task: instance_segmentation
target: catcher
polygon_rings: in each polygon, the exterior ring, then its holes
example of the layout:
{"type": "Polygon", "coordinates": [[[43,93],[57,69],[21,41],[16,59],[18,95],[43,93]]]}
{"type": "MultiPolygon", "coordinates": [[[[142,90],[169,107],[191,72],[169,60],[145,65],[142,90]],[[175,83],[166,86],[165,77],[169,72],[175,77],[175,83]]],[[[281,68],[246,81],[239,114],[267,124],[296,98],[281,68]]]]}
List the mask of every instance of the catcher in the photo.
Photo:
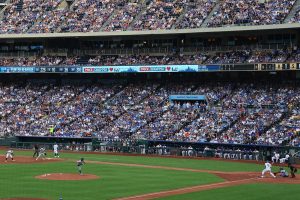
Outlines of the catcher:
{"type": "Polygon", "coordinates": [[[85,163],[84,158],[81,158],[81,159],[77,161],[77,165],[78,171],[80,175],[83,175],[82,171],[82,167],[85,163]]]}
{"type": "Polygon", "coordinates": [[[295,173],[297,173],[297,168],[290,163],[288,163],[288,167],[290,168],[291,174],[291,178],[295,178],[295,176],[296,178],[295,173]]]}
{"type": "Polygon", "coordinates": [[[287,171],[283,168],[281,167],[279,171],[274,173],[275,176],[286,177],[288,177],[289,176],[287,171]]]}

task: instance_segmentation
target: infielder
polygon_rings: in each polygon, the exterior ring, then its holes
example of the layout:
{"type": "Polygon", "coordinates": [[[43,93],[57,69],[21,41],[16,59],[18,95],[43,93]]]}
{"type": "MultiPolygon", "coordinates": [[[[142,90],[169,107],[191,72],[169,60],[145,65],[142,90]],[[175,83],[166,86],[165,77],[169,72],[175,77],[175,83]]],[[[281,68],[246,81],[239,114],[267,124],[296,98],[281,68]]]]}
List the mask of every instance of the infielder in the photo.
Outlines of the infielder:
{"type": "Polygon", "coordinates": [[[277,177],[272,173],[271,167],[273,166],[269,163],[269,162],[268,160],[265,164],[265,168],[262,172],[262,174],[261,178],[264,178],[264,174],[267,172],[269,172],[272,177],[275,178],[277,177]]]}
{"type": "Polygon", "coordinates": [[[14,159],[14,153],[12,149],[9,149],[6,153],[6,158],[5,162],[9,161],[8,160],[8,158],[11,158],[12,161],[16,161],[14,159]]]}
{"type": "Polygon", "coordinates": [[[84,159],[85,158],[81,158],[81,159],[77,161],[77,165],[78,171],[80,175],[83,175],[82,170],[82,166],[85,164],[84,159]]]}
{"type": "Polygon", "coordinates": [[[44,147],[41,147],[39,151],[39,154],[37,158],[35,159],[38,160],[40,158],[42,158],[44,161],[46,157],[46,151],[44,147]]]}
{"type": "Polygon", "coordinates": [[[59,158],[58,149],[58,145],[56,142],[53,146],[54,156],[55,158],[59,158]]]}

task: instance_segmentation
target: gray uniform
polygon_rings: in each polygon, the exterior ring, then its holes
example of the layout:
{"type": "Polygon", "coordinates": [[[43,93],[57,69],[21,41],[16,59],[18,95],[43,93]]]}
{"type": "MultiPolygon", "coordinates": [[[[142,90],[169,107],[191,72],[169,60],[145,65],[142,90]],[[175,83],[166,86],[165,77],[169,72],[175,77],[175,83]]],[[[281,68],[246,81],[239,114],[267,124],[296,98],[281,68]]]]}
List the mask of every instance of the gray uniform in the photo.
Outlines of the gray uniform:
{"type": "Polygon", "coordinates": [[[46,157],[46,152],[45,148],[41,147],[43,148],[40,148],[39,152],[39,156],[35,159],[38,160],[40,158],[42,158],[44,161],[46,157]]]}

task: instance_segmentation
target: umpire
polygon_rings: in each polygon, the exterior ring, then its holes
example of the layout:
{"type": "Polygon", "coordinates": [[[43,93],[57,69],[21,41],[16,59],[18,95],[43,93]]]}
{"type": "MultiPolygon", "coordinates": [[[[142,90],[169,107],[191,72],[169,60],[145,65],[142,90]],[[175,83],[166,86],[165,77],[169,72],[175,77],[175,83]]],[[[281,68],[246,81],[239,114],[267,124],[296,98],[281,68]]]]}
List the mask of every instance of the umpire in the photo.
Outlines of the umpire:
{"type": "Polygon", "coordinates": [[[36,143],[34,146],[34,151],[33,158],[36,157],[40,156],[39,155],[39,147],[36,143]]]}
{"type": "Polygon", "coordinates": [[[295,173],[297,173],[297,168],[290,163],[288,163],[288,167],[290,168],[291,174],[291,178],[295,178],[295,176],[296,178],[295,173]]]}

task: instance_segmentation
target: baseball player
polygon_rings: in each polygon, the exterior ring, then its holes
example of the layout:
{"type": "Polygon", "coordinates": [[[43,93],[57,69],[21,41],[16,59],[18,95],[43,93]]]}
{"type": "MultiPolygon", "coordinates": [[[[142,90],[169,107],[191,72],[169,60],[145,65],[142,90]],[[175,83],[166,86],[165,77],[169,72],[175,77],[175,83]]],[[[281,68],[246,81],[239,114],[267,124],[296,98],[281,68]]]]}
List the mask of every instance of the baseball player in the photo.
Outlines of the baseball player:
{"type": "Polygon", "coordinates": [[[274,152],[274,156],[272,156],[271,160],[272,158],[272,163],[276,163],[274,162],[278,163],[280,158],[280,154],[278,152],[274,152]]]}
{"type": "Polygon", "coordinates": [[[259,159],[259,152],[256,148],[253,152],[255,160],[258,161],[259,159]]]}
{"type": "Polygon", "coordinates": [[[56,142],[53,146],[54,156],[55,158],[59,158],[58,149],[58,145],[56,142]]]}
{"type": "Polygon", "coordinates": [[[188,148],[188,156],[192,156],[193,154],[193,148],[194,147],[190,146],[188,148]]]}
{"type": "Polygon", "coordinates": [[[291,178],[295,178],[295,176],[296,178],[295,173],[297,173],[297,168],[290,163],[288,163],[288,167],[290,168],[291,174],[291,178]]]}
{"type": "Polygon", "coordinates": [[[280,172],[275,172],[274,174],[276,177],[278,173],[280,175],[278,176],[284,177],[288,177],[288,173],[285,169],[281,167],[279,171],[280,172]]]}
{"type": "Polygon", "coordinates": [[[16,161],[14,159],[14,153],[12,149],[9,149],[6,153],[5,163],[6,162],[8,161],[8,158],[11,158],[12,161],[16,161]]]}
{"type": "Polygon", "coordinates": [[[82,166],[85,164],[84,159],[85,158],[81,158],[81,159],[77,161],[77,168],[80,175],[83,175],[82,170],[82,166]]]}
{"type": "Polygon", "coordinates": [[[40,158],[42,158],[44,161],[46,157],[46,151],[44,147],[41,147],[39,150],[39,154],[37,158],[35,159],[38,160],[40,158]]]}
{"type": "Polygon", "coordinates": [[[238,148],[236,151],[236,157],[235,155],[236,159],[237,159],[241,160],[242,158],[242,153],[240,149],[238,148]]]}
{"type": "Polygon", "coordinates": [[[37,144],[35,144],[34,147],[34,151],[33,158],[36,157],[38,157],[39,153],[39,148],[37,144]]]}
{"type": "Polygon", "coordinates": [[[273,166],[269,163],[269,162],[268,160],[265,164],[265,168],[262,172],[262,174],[261,178],[264,178],[264,174],[267,172],[269,172],[272,177],[275,178],[277,177],[272,173],[271,167],[273,166]]]}

